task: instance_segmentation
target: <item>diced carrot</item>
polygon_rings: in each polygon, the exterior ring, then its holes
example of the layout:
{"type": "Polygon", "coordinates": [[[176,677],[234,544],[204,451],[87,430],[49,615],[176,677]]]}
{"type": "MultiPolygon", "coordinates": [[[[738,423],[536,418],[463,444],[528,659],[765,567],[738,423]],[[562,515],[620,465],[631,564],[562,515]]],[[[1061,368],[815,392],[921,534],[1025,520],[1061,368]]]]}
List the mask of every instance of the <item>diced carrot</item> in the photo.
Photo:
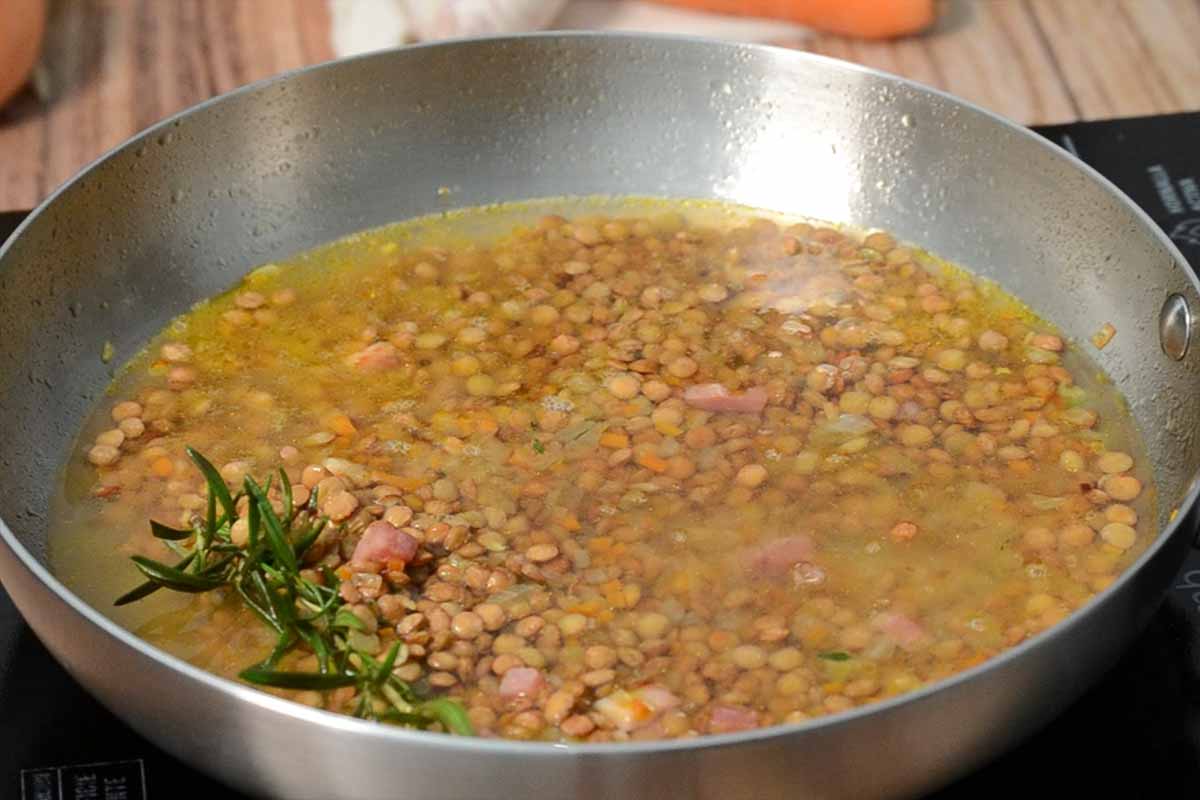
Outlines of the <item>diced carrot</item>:
{"type": "Polygon", "coordinates": [[[586,546],[588,550],[596,554],[609,552],[613,545],[613,539],[608,536],[599,536],[589,539],[586,546]]]}
{"type": "Polygon", "coordinates": [[[1033,462],[1028,459],[1019,459],[1008,462],[1008,469],[1015,474],[1026,476],[1031,475],[1033,471],[1033,462]]]}
{"type": "Polygon", "coordinates": [[[374,482],[391,486],[408,491],[414,491],[429,483],[426,479],[422,477],[401,476],[382,472],[372,472],[371,477],[374,482]]]}
{"type": "Polygon", "coordinates": [[[170,459],[165,457],[161,457],[154,460],[151,465],[151,470],[154,475],[164,478],[169,477],[173,471],[173,465],[170,459]]]}
{"type": "Polygon", "coordinates": [[[986,661],[988,657],[982,653],[976,653],[962,659],[959,664],[959,670],[965,670],[978,665],[986,661]]]}
{"type": "Polygon", "coordinates": [[[637,463],[646,468],[656,473],[664,473],[668,467],[668,462],[655,454],[647,451],[642,451],[636,458],[637,463]]]}
{"type": "Polygon", "coordinates": [[[737,637],[732,631],[718,629],[713,631],[709,634],[708,641],[709,647],[718,652],[722,652],[731,648],[737,644],[737,637]]]}
{"type": "Polygon", "coordinates": [[[885,39],[919,32],[932,24],[936,16],[935,0],[655,0],[660,3],[715,13],[781,19],[839,35],[871,39],[885,39]]]}
{"type": "Polygon", "coordinates": [[[335,573],[339,579],[344,581],[350,579],[352,573],[348,565],[342,565],[335,570],[335,573]]]}
{"type": "Polygon", "coordinates": [[[1092,343],[1098,349],[1104,349],[1116,334],[1116,328],[1110,323],[1106,322],[1101,329],[1090,337],[1092,343]]]}
{"type": "Polygon", "coordinates": [[[573,532],[579,531],[581,528],[581,524],[576,516],[570,513],[566,513],[559,516],[556,520],[557,523],[567,530],[573,532]]]}
{"type": "Polygon", "coordinates": [[[331,416],[328,420],[329,429],[336,434],[340,436],[351,436],[357,433],[357,429],[351,420],[347,415],[338,413],[331,416]]]}
{"type": "Polygon", "coordinates": [[[495,434],[498,430],[499,426],[497,420],[485,412],[481,412],[475,421],[475,427],[478,432],[489,435],[495,434]]]}
{"type": "Polygon", "coordinates": [[[618,607],[624,607],[625,603],[625,597],[622,583],[618,580],[613,580],[601,585],[606,600],[611,606],[618,607]]]}
{"type": "Polygon", "coordinates": [[[653,710],[644,702],[638,698],[634,698],[630,704],[630,709],[633,715],[637,720],[642,721],[650,718],[653,714],[653,710]]]}
{"type": "Polygon", "coordinates": [[[599,444],[603,447],[613,449],[623,449],[629,447],[629,438],[627,434],[617,431],[607,431],[599,437],[599,444]]]}
{"type": "Polygon", "coordinates": [[[605,610],[603,602],[600,598],[593,598],[577,604],[567,610],[573,613],[579,613],[591,617],[595,617],[605,610]]]}
{"type": "Polygon", "coordinates": [[[822,646],[828,642],[832,636],[832,632],[827,626],[820,622],[808,622],[801,626],[798,638],[807,645],[811,647],[822,646]]]}
{"type": "Polygon", "coordinates": [[[691,591],[691,578],[689,574],[686,570],[680,570],[672,576],[669,583],[670,591],[677,594],[685,594],[691,591]]]}
{"type": "Polygon", "coordinates": [[[533,459],[535,454],[531,447],[516,447],[513,450],[508,461],[511,465],[520,467],[529,468],[533,466],[533,459]]]}

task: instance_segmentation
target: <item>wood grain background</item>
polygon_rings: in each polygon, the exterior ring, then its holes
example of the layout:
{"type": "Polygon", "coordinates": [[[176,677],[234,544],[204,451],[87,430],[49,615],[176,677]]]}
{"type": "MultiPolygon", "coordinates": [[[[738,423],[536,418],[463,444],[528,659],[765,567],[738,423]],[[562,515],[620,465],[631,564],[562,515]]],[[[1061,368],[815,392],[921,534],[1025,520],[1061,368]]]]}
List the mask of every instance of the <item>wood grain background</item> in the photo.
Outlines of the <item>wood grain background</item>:
{"type": "MultiPolygon", "coordinates": [[[[44,101],[30,90],[0,112],[0,209],[29,208],[91,160],[147,125],[204,99],[275,73],[332,58],[325,0],[59,0],[52,17],[42,78],[44,101]]],[[[880,44],[817,36],[796,46],[894,72],[949,91],[1026,124],[1045,123],[1200,109],[1200,0],[953,0],[937,29],[922,37],[880,44]]]]}

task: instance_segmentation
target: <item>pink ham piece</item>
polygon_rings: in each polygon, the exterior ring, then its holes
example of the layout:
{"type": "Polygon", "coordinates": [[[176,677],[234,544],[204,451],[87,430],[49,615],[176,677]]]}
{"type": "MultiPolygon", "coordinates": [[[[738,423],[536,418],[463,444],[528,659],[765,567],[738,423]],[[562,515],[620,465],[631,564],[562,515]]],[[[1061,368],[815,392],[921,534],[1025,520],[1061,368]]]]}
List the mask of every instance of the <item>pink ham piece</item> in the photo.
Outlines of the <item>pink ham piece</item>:
{"type": "Polygon", "coordinates": [[[418,541],[407,533],[382,520],[371,523],[365,530],[354,551],[351,561],[358,564],[370,562],[385,564],[396,561],[408,562],[412,560],[418,547],[418,541]]]}
{"type": "Polygon", "coordinates": [[[500,696],[507,700],[535,696],[547,685],[541,670],[529,667],[513,667],[504,673],[499,689],[500,696]]]}
{"type": "Polygon", "coordinates": [[[654,685],[648,685],[637,690],[633,693],[657,714],[679,706],[681,701],[670,691],[663,687],[654,685]]]}
{"type": "Polygon", "coordinates": [[[388,342],[376,342],[350,356],[346,362],[363,372],[375,372],[393,368],[399,366],[401,362],[396,348],[388,342]]]}
{"type": "Polygon", "coordinates": [[[796,534],[750,548],[744,557],[747,570],[760,576],[773,577],[780,577],[787,574],[797,564],[803,562],[811,562],[815,552],[815,544],[809,536],[802,534],[796,534]]]}
{"type": "Polygon", "coordinates": [[[915,650],[927,640],[926,632],[920,624],[903,614],[895,612],[881,612],[872,621],[872,625],[905,650],[915,650]]]}
{"type": "Polygon", "coordinates": [[[690,386],[683,392],[683,399],[689,406],[712,412],[748,413],[757,414],[761,413],[767,402],[767,392],[759,387],[753,387],[741,394],[732,394],[721,384],[712,383],[690,386]]]}
{"type": "Polygon", "coordinates": [[[752,710],[740,706],[730,705],[715,705],[712,710],[709,723],[709,732],[714,734],[741,731],[753,729],[759,726],[758,714],[752,710]]]}

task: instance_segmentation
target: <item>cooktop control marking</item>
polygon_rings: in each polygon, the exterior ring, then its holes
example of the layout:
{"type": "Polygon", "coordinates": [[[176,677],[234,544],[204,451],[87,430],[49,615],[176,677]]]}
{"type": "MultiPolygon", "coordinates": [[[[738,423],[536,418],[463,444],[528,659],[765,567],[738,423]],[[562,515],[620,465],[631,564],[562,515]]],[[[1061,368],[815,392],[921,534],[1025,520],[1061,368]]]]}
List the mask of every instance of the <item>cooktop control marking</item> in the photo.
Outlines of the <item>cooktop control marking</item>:
{"type": "Polygon", "coordinates": [[[21,800],[146,800],[144,763],[142,759],[28,769],[21,771],[21,800]]]}

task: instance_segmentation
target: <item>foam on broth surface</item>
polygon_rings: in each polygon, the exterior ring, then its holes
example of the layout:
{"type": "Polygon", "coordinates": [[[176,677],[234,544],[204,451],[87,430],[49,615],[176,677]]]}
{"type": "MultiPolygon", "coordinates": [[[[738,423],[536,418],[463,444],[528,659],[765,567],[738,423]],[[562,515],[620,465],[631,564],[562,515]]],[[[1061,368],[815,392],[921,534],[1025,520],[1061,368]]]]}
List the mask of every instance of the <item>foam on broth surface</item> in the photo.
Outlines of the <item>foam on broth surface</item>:
{"type": "MultiPolygon", "coordinates": [[[[204,508],[203,480],[182,454],[185,443],[208,455],[231,483],[284,466],[302,493],[320,486],[321,507],[334,521],[312,556],[341,577],[343,599],[372,623],[375,646],[406,641],[409,659],[395,669],[422,692],[458,697],[483,735],[599,741],[692,735],[802,720],[902,693],[976,664],[1057,622],[1109,584],[1152,539],[1156,510],[1138,439],[1121,399],[1090,362],[1013,297],[892,238],[705,202],[591,199],[542,201],[458,212],[371,231],[252,272],[243,284],[175,321],[123,370],[83,431],[53,509],[52,561],[62,580],[100,609],[137,581],[128,555],[169,556],[147,530],[148,518],[183,527],[204,508]],[[364,529],[380,520],[413,537],[421,547],[408,563],[355,560],[364,529]]],[[[264,656],[274,637],[229,592],[158,595],[112,614],[151,643],[228,676],[264,656]]],[[[290,693],[300,701],[346,711],[354,697],[342,691],[290,693]]],[[[287,663],[302,669],[311,658],[298,650],[287,663]]]]}

